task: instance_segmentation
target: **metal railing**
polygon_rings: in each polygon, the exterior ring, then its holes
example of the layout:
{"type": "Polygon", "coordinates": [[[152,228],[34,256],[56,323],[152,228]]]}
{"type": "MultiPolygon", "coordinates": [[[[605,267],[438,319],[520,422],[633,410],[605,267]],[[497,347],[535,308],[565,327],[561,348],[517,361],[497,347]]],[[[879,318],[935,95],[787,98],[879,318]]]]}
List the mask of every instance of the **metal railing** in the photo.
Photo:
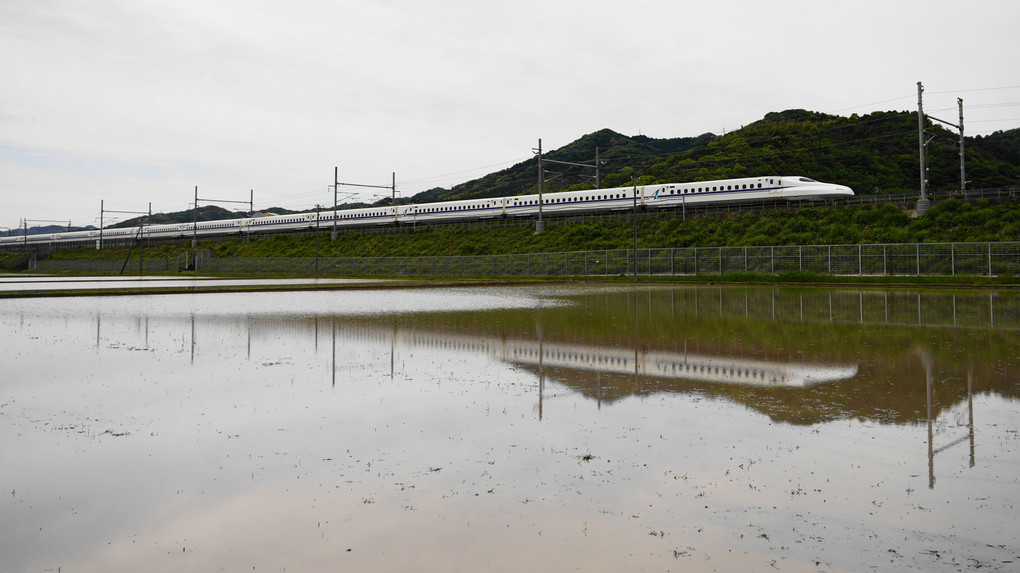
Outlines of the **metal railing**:
{"type": "Polygon", "coordinates": [[[890,275],[911,276],[949,276],[960,275],[985,276],[1020,275],[1020,242],[989,242],[985,243],[935,243],[667,248],[659,249],[629,249],[496,255],[428,257],[342,257],[199,259],[196,271],[217,274],[271,274],[337,276],[446,276],[473,277],[576,276],[612,276],[637,274],[644,276],[716,275],[741,272],[767,274],[802,272],[836,276],[890,275]]]}

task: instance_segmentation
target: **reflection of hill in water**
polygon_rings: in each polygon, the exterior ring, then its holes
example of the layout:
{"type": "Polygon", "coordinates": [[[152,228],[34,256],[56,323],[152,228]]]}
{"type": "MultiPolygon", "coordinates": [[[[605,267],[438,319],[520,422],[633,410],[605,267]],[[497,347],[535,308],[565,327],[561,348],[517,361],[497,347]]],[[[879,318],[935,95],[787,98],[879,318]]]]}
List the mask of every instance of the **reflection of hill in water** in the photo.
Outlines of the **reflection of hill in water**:
{"type": "MultiPolygon", "coordinates": [[[[555,381],[586,397],[603,403],[659,392],[704,394],[732,400],[783,422],[810,423],[849,417],[892,423],[918,422],[927,419],[926,370],[923,355],[931,366],[935,414],[967,399],[968,372],[972,373],[973,391],[1020,399],[1020,297],[1017,293],[885,292],[727,287],[578,288],[554,289],[535,289],[542,302],[534,308],[351,317],[325,314],[259,314],[184,318],[153,315],[153,327],[133,325],[132,329],[168,339],[194,353],[220,353],[226,338],[241,336],[240,345],[290,343],[319,349],[348,341],[398,353],[414,348],[486,355],[539,375],[547,381],[555,381]]],[[[96,316],[96,342],[117,326],[118,318],[96,316]]]]}
{"type": "MultiPolygon", "coordinates": [[[[916,353],[903,356],[901,360],[870,362],[859,368],[857,364],[833,364],[768,360],[699,353],[638,350],[636,364],[634,349],[623,347],[596,347],[534,339],[503,338],[407,328],[401,325],[361,322],[335,324],[339,345],[345,341],[376,344],[389,348],[396,355],[424,350],[433,356],[443,352],[481,355],[515,364],[547,382],[556,382],[600,404],[609,404],[628,397],[664,393],[692,393],[732,400],[782,422],[810,424],[850,417],[888,423],[920,422],[926,419],[926,381],[924,368],[916,353]]],[[[935,414],[967,398],[965,379],[959,380],[943,368],[937,401],[933,405],[935,414]]],[[[994,373],[977,369],[974,377],[994,377],[994,373]]],[[[987,391],[987,386],[975,386],[975,391],[987,391]]]]}
{"type": "MultiPolygon", "coordinates": [[[[410,330],[430,338],[445,339],[451,351],[467,341],[464,351],[485,341],[523,341],[534,347],[529,358],[511,360],[538,375],[537,348],[540,342],[544,350],[542,372],[546,380],[554,380],[589,398],[607,403],[629,396],[658,392],[699,393],[733,400],[783,422],[810,423],[849,417],[892,423],[926,421],[926,371],[921,359],[922,349],[933,357],[934,413],[966,400],[968,371],[972,373],[974,393],[989,392],[1020,399],[1020,296],[1013,292],[863,291],[784,288],[719,287],[616,288],[554,294],[559,304],[537,309],[412,315],[360,320],[358,326],[410,330]],[[797,380],[797,367],[813,368],[820,383],[771,384],[741,382],[762,363],[786,369],[787,381],[797,380]],[[697,357],[698,372],[672,373],[672,367],[683,357],[697,357]],[[601,367],[591,368],[588,355],[604,357],[601,367]],[[634,374],[634,346],[638,346],[639,368],[634,374]],[[670,371],[654,368],[668,364],[670,371]],[[713,378],[717,366],[723,374],[713,378]]],[[[783,374],[771,374],[768,379],[782,380],[783,374]]]]}

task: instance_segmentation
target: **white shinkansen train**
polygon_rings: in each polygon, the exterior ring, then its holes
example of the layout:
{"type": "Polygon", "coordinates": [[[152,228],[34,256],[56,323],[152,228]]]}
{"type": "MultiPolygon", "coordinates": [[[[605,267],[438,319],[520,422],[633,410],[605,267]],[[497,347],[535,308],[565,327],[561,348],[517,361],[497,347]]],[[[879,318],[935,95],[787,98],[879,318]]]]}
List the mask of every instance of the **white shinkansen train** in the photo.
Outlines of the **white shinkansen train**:
{"type": "Polygon", "coordinates": [[[99,246],[100,239],[111,244],[141,238],[175,238],[305,230],[313,228],[351,227],[524,217],[533,217],[539,214],[554,216],[575,213],[630,210],[636,204],[641,210],[722,203],[779,200],[824,200],[855,195],[850,187],[820,182],[798,176],[765,176],[759,177],[683,183],[673,183],[543,194],[541,207],[538,194],[344,210],[330,211],[199,222],[196,229],[193,223],[158,224],[141,227],[108,229],[96,230],[0,237],[0,244],[78,243],[99,246]]]}

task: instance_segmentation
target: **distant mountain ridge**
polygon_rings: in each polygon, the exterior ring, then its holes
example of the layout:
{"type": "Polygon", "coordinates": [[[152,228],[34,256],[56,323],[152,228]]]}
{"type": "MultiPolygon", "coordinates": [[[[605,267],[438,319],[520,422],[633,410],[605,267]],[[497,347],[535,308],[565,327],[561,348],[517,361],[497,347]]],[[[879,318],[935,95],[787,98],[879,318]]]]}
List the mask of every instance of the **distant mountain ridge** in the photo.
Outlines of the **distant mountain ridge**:
{"type": "MultiPolygon", "coordinates": [[[[27,229],[27,235],[58,233],[70,231],[84,231],[96,229],[96,227],[91,225],[85,227],[60,225],[47,225],[43,226],[34,226],[27,229]]],[[[25,229],[21,228],[10,229],[9,235],[5,233],[1,236],[23,236],[26,234],[25,229]]]]}

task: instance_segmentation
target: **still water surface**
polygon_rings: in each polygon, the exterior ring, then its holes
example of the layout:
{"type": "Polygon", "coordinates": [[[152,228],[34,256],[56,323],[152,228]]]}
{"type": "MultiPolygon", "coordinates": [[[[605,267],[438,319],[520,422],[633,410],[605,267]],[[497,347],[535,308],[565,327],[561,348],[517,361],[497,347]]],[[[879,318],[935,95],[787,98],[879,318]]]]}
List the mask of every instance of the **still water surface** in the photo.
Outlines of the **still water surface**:
{"type": "Polygon", "coordinates": [[[0,315],[0,554],[4,571],[406,571],[411,570],[754,571],[1016,570],[1020,561],[1020,434],[1020,299],[1015,292],[974,292],[609,286],[178,295],[2,301],[0,315]]]}

